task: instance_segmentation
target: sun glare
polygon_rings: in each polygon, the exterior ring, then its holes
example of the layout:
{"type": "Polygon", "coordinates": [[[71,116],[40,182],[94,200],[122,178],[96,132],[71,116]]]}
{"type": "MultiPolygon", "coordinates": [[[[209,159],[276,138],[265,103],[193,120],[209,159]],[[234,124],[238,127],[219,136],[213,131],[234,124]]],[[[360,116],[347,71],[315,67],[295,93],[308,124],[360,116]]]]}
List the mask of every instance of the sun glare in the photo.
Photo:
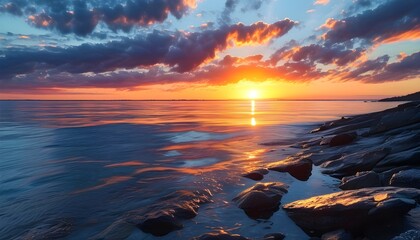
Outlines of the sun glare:
{"type": "Polygon", "coordinates": [[[258,93],[257,90],[250,90],[248,93],[248,97],[251,99],[256,99],[258,97],[258,93]]]}

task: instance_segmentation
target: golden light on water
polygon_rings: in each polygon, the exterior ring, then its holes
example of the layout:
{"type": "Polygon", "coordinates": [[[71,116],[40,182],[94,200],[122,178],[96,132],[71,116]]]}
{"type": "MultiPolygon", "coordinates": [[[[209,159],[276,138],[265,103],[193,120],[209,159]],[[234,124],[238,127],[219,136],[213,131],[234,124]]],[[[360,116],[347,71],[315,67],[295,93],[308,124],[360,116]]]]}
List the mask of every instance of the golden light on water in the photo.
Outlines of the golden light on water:
{"type": "Polygon", "coordinates": [[[251,119],[251,124],[252,126],[256,126],[256,124],[257,124],[255,119],[253,116],[251,119]]]}
{"type": "Polygon", "coordinates": [[[251,103],[251,114],[254,115],[255,113],[255,100],[252,100],[251,103]]]}

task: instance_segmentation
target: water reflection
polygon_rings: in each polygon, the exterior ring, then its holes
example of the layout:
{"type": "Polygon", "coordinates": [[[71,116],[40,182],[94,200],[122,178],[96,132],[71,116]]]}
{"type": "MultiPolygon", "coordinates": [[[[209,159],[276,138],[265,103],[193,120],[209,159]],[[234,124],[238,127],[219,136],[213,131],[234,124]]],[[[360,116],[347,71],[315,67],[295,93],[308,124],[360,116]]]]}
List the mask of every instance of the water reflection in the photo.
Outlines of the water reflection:
{"type": "Polygon", "coordinates": [[[257,123],[255,117],[254,118],[255,112],[255,100],[251,100],[251,115],[252,115],[250,124],[252,125],[250,126],[256,126],[257,123]]]}

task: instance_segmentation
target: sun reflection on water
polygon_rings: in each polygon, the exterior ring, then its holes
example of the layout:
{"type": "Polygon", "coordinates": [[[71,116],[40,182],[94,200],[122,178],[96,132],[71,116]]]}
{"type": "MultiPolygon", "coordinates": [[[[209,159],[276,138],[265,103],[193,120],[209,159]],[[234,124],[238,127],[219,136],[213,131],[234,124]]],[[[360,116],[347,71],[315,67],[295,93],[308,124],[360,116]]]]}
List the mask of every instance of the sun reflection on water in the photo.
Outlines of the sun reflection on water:
{"type": "Polygon", "coordinates": [[[251,126],[256,126],[257,123],[255,117],[254,118],[255,112],[255,100],[251,100],[251,112],[250,112],[252,116],[251,119],[251,123],[250,121],[251,126]]]}

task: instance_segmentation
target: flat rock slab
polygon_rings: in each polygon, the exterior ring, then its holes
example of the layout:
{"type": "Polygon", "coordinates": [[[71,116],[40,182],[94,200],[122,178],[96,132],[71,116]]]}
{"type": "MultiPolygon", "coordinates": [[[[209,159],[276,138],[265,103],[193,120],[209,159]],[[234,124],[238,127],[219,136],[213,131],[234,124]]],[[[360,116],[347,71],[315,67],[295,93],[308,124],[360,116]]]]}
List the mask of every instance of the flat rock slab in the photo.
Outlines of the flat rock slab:
{"type": "Polygon", "coordinates": [[[370,187],[378,187],[382,186],[381,179],[380,175],[377,173],[373,171],[368,171],[366,172],[357,172],[355,176],[347,177],[342,178],[341,183],[339,187],[344,190],[350,190],[363,188],[370,187]]]}
{"type": "Polygon", "coordinates": [[[304,181],[308,180],[311,175],[312,169],[312,161],[308,158],[297,158],[289,157],[287,159],[272,163],[268,166],[268,169],[271,170],[281,172],[287,172],[294,177],[299,180],[304,181]]]}
{"type": "Polygon", "coordinates": [[[420,190],[412,188],[382,187],[376,188],[368,188],[356,190],[343,191],[335,193],[313,197],[308,199],[296,201],[285,205],[284,209],[295,223],[310,235],[318,235],[339,229],[344,229],[350,231],[358,231],[364,228],[368,228],[369,224],[387,220],[403,215],[416,206],[416,202],[420,201],[420,190]]]}
{"type": "Polygon", "coordinates": [[[393,174],[390,180],[390,185],[392,186],[405,187],[410,187],[420,189],[420,169],[406,169],[408,170],[403,170],[397,173],[393,174]]]}
{"type": "Polygon", "coordinates": [[[262,218],[267,219],[271,217],[274,212],[278,210],[280,202],[283,196],[287,191],[288,186],[286,184],[279,182],[269,182],[267,183],[258,183],[251,187],[243,191],[236,196],[233,200],[239,208],[243,209],[248,216],[254,219],[262,218]]]}

